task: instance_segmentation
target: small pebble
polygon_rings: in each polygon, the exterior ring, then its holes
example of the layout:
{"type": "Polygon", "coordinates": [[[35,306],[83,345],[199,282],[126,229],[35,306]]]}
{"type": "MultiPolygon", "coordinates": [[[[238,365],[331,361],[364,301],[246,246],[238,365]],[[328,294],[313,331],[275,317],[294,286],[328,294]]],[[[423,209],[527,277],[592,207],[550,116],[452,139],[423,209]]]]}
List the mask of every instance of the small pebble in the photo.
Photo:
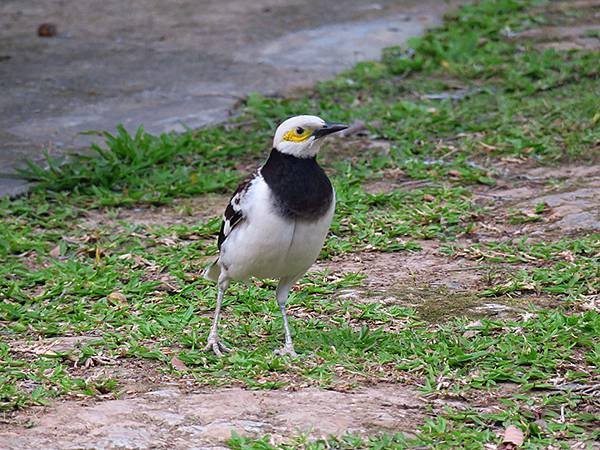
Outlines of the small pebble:
{"type": "Polygon", "coordinates": [[[52,37],[56,36],[57,32],[57,26],[51,23],[41,23],[38,28],[37,33],[39,37],[52,37]]]}

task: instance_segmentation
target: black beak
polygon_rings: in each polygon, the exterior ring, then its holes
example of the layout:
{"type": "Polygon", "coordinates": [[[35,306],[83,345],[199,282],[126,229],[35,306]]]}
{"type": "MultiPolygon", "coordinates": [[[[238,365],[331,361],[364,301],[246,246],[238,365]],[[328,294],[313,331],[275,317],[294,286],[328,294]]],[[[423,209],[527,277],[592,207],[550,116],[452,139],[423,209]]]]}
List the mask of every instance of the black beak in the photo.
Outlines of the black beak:
{"type": "Polygon", "coordinates": [[[316,139],[324,137],[330,134],[338,132],[348,128],[348,126],[343,124],[325,124],[322,128],[314,130],[313,135],[316,139]]]}

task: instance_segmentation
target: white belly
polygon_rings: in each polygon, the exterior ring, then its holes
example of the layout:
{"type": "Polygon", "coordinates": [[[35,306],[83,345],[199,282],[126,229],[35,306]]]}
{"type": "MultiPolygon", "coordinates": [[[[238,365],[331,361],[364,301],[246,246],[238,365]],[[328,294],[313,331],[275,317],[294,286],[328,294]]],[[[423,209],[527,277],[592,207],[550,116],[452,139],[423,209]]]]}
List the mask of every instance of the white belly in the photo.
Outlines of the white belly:
{"type": "MultiPolygon", "coordinates": [[[[300,277],[315,261],[322,247],[332,219],[335,203],[335,198],[329,210],[320,220],[310,222],[284,219],[273,210],[271,201],[254,202],[254,208],[246,212],[247,217],[229,236],[222,247],[219,261],[230,279],[245,280],[252,276],[264,278],[300,277]]],[[[267,194],[262,193],[264,201],[267,194]]]]}

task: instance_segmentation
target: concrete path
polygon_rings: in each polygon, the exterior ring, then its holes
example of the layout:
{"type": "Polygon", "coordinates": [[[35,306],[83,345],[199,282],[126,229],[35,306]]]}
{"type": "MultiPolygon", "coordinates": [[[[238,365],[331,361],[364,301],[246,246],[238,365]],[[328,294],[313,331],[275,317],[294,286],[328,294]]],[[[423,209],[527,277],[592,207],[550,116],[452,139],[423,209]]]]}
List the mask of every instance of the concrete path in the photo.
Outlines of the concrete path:
{"type": "Polygon", "coordinates": [[[457,5],[461,0],[381,0],[374,2],[359,0],[339,0],[335,2],[287,0],[182,0],[166,2],[159,0],[45,0],[3,0],[0,6],[0,195],[22,191],[25,184],[9,175],[24,158],[39,159],[44,148],[53,153],[87,147],[91,138],[78,133],[89,130],[113,130],[118,122],[133,130],[141,124],[152,133],[202,126],[225,120],[239,99],[253,91],[269,94],[301,88],[350,67],[359,60],[377,59],[383,47],[398,44],[438,22],[447,8],[457,5]],[[48,22],[55,24],[58,32],[55,37],[37,37],[38,25],[48,22]]]}

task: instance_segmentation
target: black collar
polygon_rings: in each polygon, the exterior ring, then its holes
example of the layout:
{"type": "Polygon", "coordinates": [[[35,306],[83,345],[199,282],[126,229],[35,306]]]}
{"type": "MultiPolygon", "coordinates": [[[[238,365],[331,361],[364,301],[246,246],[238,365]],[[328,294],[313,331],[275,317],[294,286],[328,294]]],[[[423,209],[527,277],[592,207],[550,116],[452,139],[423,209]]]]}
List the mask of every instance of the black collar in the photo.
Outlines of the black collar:
{"type": "Polygon", "coordinates": [[[333,197],[333,188],[328,178],[323,170],[318,164],[315,157],[307,158],[300,158],[280,152],[273,148],[268,159],[261,169],[261,174],[274,195],[275,205],[279,213],[286,218],[306,220],[316,220],[328,211],[333,197]]]}

